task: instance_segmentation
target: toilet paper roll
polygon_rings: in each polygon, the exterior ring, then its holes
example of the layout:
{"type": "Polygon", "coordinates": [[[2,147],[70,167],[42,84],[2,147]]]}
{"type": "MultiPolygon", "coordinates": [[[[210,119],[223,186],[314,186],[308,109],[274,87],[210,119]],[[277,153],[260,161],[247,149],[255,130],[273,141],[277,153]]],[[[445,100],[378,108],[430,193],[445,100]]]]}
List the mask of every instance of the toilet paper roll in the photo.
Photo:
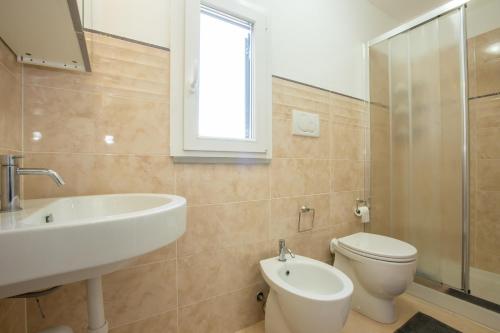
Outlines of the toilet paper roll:
{"type": "Polygon", "coordinates": [[[370,220],[369,212],[369,208],[365,206],[361,206],[363,207],[359,207],[357,211],[357,215],[361,217],[361,222],[364,223],[368,223],[370,220]]]}

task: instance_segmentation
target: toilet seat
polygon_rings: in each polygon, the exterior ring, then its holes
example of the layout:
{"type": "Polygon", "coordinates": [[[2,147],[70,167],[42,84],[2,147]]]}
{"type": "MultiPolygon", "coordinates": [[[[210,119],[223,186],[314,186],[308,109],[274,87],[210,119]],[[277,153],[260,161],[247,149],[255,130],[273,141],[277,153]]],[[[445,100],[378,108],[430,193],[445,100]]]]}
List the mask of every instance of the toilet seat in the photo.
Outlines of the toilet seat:
{"type": "Polygon", "coordinates": [[[396,263],[405,263],[415,261],[417,256],[417,249],[408,243],[388,237],[380,235],[361,232],[338,239],[337,246],[341,247],[344,250],[365,257],[377,260],[396,263]]]}

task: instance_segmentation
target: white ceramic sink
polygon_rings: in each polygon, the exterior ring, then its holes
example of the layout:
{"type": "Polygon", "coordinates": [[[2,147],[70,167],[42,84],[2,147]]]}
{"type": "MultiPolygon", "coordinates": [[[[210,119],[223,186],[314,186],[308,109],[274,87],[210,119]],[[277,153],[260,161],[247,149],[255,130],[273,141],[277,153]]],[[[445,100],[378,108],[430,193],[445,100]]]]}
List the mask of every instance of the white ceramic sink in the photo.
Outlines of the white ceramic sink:
{"type": "Polygon", "coordinates": [[[88,196],[32,200],[23,201],[24,210],[11,213],[0,213],[0,298],[11,296],[73,282],[97,277],[115,270],[134,258],[165,246],[174,241],[184,233],[186,224],[186,200],[178,196],[162,194],[119,194],[111,195],[88,196]]]}

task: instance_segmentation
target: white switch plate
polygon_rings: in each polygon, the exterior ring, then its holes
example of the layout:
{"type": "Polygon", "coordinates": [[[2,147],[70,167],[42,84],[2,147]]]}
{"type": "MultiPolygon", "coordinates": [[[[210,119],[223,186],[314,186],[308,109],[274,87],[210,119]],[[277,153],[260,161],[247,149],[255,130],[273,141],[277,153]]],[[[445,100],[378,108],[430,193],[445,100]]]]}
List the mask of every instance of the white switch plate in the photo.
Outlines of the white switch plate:
{"type": "Polygon", "coordinates": [[[292,134],[297,135],[303,136],[318,137],[320,136],[320,127],[319,114],[311,113],[295,110],[292,111],[293,125],[292,134]]]}

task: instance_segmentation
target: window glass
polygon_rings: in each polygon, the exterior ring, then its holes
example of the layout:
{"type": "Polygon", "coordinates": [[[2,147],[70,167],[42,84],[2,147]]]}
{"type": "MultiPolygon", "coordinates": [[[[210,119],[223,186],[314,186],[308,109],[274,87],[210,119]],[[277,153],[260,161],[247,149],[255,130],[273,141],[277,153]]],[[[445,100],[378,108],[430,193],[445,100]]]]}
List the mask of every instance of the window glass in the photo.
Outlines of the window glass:
{"type": "Polygon", "coordinates": [[[254,135],[253,131],[252,74],[252,24],[208,7],[202,5],[200,16],[200,57],[199,80],[199,106],[198,129],[199,137],[206,137],[232,139],[253,139],[254,135]]]}

